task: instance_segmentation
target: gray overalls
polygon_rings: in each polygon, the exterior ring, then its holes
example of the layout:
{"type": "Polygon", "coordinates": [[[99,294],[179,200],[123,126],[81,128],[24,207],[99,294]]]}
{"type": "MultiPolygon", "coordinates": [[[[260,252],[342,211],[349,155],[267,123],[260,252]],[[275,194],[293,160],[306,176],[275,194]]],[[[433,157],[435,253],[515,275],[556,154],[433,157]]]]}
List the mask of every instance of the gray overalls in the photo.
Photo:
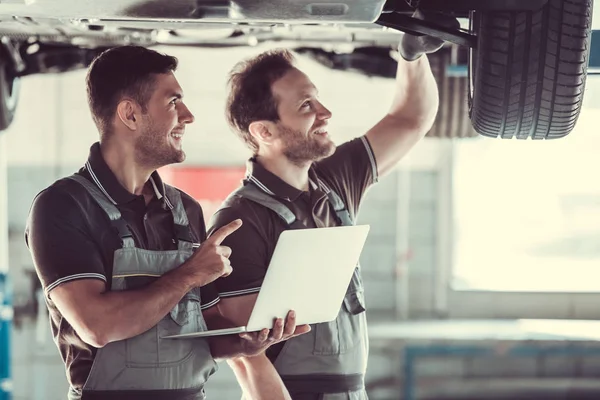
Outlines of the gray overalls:
{"type": "MultiPolygon", "coordinates": [[[[357,266],[337,318],[332,322],[313,325],[310,332],[287,341],[274,363],[276,369],[282,378],[290,393],[321,393],[320,398],[328,400],[367,400],[367,395],[364,386],[364,375],[366,371],[369,348],[365,312],[364,290],[359,266],[357,266]]],[[[244,185],[233,192],[223,204],[221,208],[230,208],[236,198],[241,197],[259,204],[275,212],[287,225],[290,229],[303,229],[307,228],[294,214],[289,208],[275,198],[264,192],[249,181],[244,181],[244,185]]],[[[354,225],[350,215],[343,202],[336,193],[328,189],[327,196],[336,213],[339,225],[354,225]]]]}
{"type": "MultiPolygon", "coordinates": [[[[179,340],[159,339],[163,336],[207,330],[200,308],[200,288],[195,288],[184,296],[176,306],[153,328],[133,338],[110,343],[97,351],[89,376],[83,388],[83,399],[106,399],[112,396],[109,391],[131,391],[131,398],[152,398],[201,400],[205,398],[203,387],[208,378],[217,368],[206,340],[179,340]]],[[[96,186],[82,176],[74,175],[69,177],[81,184],[107,214],[122,240],[122,248],[115,250],[111,288],[112,292],[135,289],[179,266],[191,256],[193,249],[189,222],[178,191],[165,184],[166,203],[172,211],[175,227],[175,238],[178,242],[178,250],[156,251],[136,248],[130,231],[117,208],[110,202],[96,186]]],[[[71,387],[69,399],[79,399],[81,394],[71,387]]]]}

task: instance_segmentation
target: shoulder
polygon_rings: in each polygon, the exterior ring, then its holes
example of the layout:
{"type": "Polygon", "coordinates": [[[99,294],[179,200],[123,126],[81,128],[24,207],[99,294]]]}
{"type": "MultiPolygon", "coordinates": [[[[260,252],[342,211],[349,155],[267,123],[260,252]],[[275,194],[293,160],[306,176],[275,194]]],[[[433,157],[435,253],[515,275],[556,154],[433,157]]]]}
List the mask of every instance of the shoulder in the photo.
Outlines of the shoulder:
{"type": "Polygon", "coordinates": [[[50,216],[67,214],[71,215],[75,213],[81,213],[81,208],[77,206],[78,203],[85,202],[90,197],[82,186],[74,180],[68,178],[64,178],[55,182],[50,186],[38,193],[34,199],[32,205],[31,212],[50,216]]]}
{"type": "Polygon", "coordinates": [[[33,234],[47,235],[54,234],[85,235],[98,228],[98,218],[106,218],[89,193],[78,183],[72,179],[64,178],[57,181],[36,195],[32,203],[26,225],[26,238],[33,234]]]}
{"type": "Polygon", "coordinates": [[[345,162],[355,163],[359,163],[363,161],[372,161],[372,150],[366,136],[360,136],[337,146],[335,152],[330,156],[322,160],[315,163],[315,164],[319,169],[324,170],[334,169],[345,162]]]}
{"type": "Polygon", "coordinates": [[[236,237],[241,240],[252,242],[263,241],[267,244],[276,239],[276,235],[279,229],[274,221],[276,219],[271,215],[272,211],[248,199],[235,196],[227,199],[212,216],[209,225],[209,235],[216,230],[237,219],[242,219],[242,226],[232,236],[236,237]]]}
{"type": "Polygon", "coordinates": [[[230,196],[218,209],[213,216],[211,220],[211,227],[215,226],[219,227],[227,224],[236,219],[242,219],[245,224],[249,223],[256,226],[262,226],[266,222],[269,211],[268,209],[248,199],[238,196],[230,196]]]}

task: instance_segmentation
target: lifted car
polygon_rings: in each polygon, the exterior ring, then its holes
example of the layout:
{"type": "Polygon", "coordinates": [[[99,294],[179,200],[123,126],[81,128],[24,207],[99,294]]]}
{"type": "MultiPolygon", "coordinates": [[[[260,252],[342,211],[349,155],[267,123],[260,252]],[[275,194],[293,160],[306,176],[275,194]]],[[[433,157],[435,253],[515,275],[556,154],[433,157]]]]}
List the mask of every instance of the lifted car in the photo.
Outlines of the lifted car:
{"type": "MultiPolygon", "coordinates": [[[[581,108],[589,60],[593,0],[237,0],[233,1],[183,0],[9,0],[0,4],[0,130],[6,129],[11,123],[17,103],[19,77],[37,73],[66,71],[87,66],[98,53],[110,47],[124,44],[223,47],[250,46],[269,41],[277,41],[336,69],[353,70],[370,75],[392,77],[395,72],[393,55],[402,32],[440,37],[454,45],[431,57],[442,97],[446,97],[450,105],[442,101],[441,118],[458,120],[469,118],[475,131],[488,137],[547,139],[565,137],[575,126],[581,108]],[[426,12],[454,16],[465,22],[462,29],[453,30],[411,17],[416,7],[426,12]],[[450,85],[447,80],[447,65],[467,64],[468,76],[450,85]],[[457,92],[460,98],[450,100],[457,92]]],[[[454,128],[431,135],[453,137],[470,136],[471,127],[461,123],[443,124],[454,128]]]]}

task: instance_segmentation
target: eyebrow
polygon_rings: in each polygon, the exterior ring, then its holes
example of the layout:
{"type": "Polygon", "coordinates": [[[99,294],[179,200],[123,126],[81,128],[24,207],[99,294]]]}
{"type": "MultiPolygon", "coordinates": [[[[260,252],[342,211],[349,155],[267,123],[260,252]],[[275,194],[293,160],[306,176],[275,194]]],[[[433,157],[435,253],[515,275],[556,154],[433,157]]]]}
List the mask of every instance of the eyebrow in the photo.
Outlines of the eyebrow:
{"type": "Polygon", "coordinates": [[[314,86],[310,86],[308,89],[303,91],[303,96],[307,97],[311,97],[314,95],[316,98],[319,94],[319,93],[318,89],[314,86]]]}
{"type": "Polygon", "coordinates": [[[302,91],[297,101],[299,103],[304,102],[306,99],[314,97],[318,97],[319,93],[319,92],[316,87],[312,86],[310,90],[306,90],[302,91]],[[312,93],[309,91],[312,89],[314,91],[313,93],[312,93]]]}
{"type": "Polygon", "coordinates": [[[183,98],[183,94],[178,92],[174,92],[172,93],[168,96],[166,97],[171,98],[175,98],[179,99],[179,100],[183,98]]]}

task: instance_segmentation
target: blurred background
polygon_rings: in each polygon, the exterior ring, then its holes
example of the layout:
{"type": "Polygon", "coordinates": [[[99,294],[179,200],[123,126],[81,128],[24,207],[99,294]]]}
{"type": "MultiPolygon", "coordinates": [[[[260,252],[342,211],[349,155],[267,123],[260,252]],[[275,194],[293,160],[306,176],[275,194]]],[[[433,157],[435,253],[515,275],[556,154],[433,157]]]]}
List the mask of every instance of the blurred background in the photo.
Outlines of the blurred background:
{"type": "MultiPolygon", "coordinates": [[[[441,113],[434,129],[439,132],[463,130],[462,138],[426,137],[394,172],[372,187],[363,203],[358,222],[371,225],[371,233],[361,258],[371,335],[371,349],[367,379],[368,393],[373,400],[402,399],[531,398],[600,398],[600,326],[595,322],[600,316],[600,205],[599,160],[600,76],[589,76],[584,105],[576,130],[564,139],[545,142],[500,141],[473,136],[464,121],[443,117],[457,107],[466,107],[465,75],[460,70],[437,66],[432,58],[440,85],[441,113]]],[[[23,234],[28,210],[35,195],[54,181],[81,168],[97,135],[85,101],[84,70],[74,72],[30,76],[21,80],[21,97],[13,125],[0,138],[0,160],[7,165],[6,176],[0,175],[0,190],[7,200],[8,248],[0,246],[0,256],[7,258],[14,311],[10,350],[13,400],[65,400],[67,385],[63,366],[49,332],[48,315],[23,234]]],[[[188,159],[182,164],[162,170],[163,179],[189,192],[202,203],[207,218],[228,192],[239,185],[249,153],[227,126],[223,116],[226,72],[238,61],[268,48],[268,46],[232,49],[156,48],[180,58],[178,77],[197,122],[187,127],[184,144],[188,159]]],[[[299,63],[318,87],[324,104],[333,112],[329,130],[338,144],[363,134],[387,112],[394,89],[392,80],[332,70],[302,55],[299,63]]],[[[207,385],[209,399],[240,399],[241,392],[227,364],[221,362],[219,371],[207,385]]],[[[0,373],[9,367],[0,365],[0,373]]]]}

